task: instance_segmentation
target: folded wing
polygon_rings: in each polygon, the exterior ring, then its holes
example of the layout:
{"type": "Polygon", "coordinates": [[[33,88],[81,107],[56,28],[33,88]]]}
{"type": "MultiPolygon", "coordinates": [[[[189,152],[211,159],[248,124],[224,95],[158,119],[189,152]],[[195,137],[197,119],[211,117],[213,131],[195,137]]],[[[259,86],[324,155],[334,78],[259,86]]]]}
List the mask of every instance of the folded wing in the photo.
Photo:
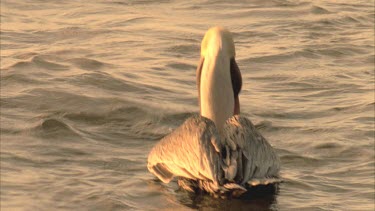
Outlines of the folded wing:
{"type": "Polygon", "coordinates": [[[249,185],[266,184],[279,181],[280,160],[275,151],[272,147],[266,140],[257,130],[250,120],[244,117],[236,115],[228,119],[224,128],[224,133],[227,145],[232,146],[228,151],[227,156],[232,154],[233,158],[230,160],[236,160],[236,165],[237,169],[235,174],[231,174],[229,179],[233,178],[236,183],[243,185],[247,184],[249,185]]]}
{"type": "Polygon", "coordinates": [[[184,122],[181,126],[165,137],[152,149],[148,157],[148,170],[153,173],[161,180],[167,184],[174,176],[182,177],[194,180],[209,180],[213,182],[217,182],[217,179],[220,175],[218,167],[220,166],[219,161],[219,154],[217,150],[214,146],[220,139],[214,123],[210,120],[199,115],[195,115],[184,122]]]}

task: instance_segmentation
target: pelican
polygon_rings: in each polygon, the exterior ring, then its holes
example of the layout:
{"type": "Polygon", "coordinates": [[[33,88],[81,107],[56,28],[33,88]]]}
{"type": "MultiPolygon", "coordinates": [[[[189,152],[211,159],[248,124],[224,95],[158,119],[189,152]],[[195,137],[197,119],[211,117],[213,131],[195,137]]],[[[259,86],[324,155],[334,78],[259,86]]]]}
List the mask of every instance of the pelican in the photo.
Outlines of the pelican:
{"type": "Polygon", "coordinates": [[[206,33],[201,44],[200,60],[197,69],[197,85],[200,111],[200,115],[194,115],[186,120],[182,125],[158,142],[151,150],[148,157],[148,170],[159,178],[163,183],[169,183],[174,177],[178,178],[178,183],[181,188],[194,192],[200,190],[216,195],[231,193],[235,196],[239,196],[245,192],[252,186],[261,184],[265,185],[279,182],[280,161],[274,150],[266,140],[256,129],[250,120],[240,115],[240,108],[239,95],[242,85],[241,73],[235,59],[235,47],[231,33],[226,29],[219,27],[212,27],[206,33]]]}

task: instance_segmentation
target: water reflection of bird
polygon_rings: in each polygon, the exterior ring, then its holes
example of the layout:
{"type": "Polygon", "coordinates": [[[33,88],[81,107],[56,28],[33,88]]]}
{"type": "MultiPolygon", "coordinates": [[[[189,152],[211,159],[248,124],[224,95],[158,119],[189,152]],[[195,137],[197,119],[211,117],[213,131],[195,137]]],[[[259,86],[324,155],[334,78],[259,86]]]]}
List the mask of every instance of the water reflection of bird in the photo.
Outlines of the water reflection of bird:
{"type": "Polygon", "coordinates": [[[247,191],[247,188],[261,184],[265,185],[279,181],[279,175],[280,161],[273,148],[256,129],[250,120],[240,115],[239,93],[242,85],[242,80],[240,71],[235,60],[235,49],[233,40],[230,32],[220,27],[214,27],[207,31],[201,44],[201,58],[197,70],[197,82],[200,107],[200,115],[195,115],[186,120],[181,126],[161,140],[151,151],[148,157],[148,169],[162,181],[166,183],[170,182],[173,177],[179,177],[178,184],[183,188],[190,191],[203,190],[216,195],[227,193],[238,196],[247,191]]]}

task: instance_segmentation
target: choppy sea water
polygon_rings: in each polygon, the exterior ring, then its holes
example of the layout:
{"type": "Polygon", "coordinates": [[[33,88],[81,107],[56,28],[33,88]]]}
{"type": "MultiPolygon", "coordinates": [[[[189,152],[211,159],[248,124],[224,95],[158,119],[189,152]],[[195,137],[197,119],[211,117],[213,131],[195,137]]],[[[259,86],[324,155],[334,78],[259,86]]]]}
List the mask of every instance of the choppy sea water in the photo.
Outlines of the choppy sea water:
{"type": "Polygon", "coordinates": [[[109,1],[1,0],[1,210],[270,210],[374,210],[374,1],[352,1],[244,0],[233,2],[216,0],[194,1],[109,1]],[[215,199],[209,196],[189,194],[179,190],[176,183],[163,184],[146,170],[147,154],[158,140],[180,125],[189,116],[198,112],[195,71],[199,58],[200,42],[206,30],[215,25],[224,26],[233,32],[237,54],[237,62],[241,70],[244,84],[240,97],[241,111],[255,123],[261,132],[277,150],[282,162],[281,176],[284,180],[276,195],[245,199],[215,199]]]}

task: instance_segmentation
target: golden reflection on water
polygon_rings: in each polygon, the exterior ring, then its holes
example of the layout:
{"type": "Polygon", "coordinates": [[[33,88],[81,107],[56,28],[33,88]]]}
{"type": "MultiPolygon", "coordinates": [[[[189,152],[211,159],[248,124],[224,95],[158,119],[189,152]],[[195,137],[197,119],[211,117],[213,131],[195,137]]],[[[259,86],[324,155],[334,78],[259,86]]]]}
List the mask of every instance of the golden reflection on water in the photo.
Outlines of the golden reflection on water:
{"type": "Polygon", "coordinates": [[[308,1],[255,1],[225,2],[220,1],[190,2],[95,1],[89,2],[28,1],[9,0],[1,2],[1,206],[3,210],[23,209],[123,209],[149,210],[154,209],[224,209],[229,208],[248,209],[261,207],[279,210],[374,210],[374,154],[373,150],[374,82],[374,13],[372,1],[350,2],[308,1]],[[230,29],[234,35],[238,63],[243,75],[244,86],[240,96],[242,113],[263,126],[260,130],[278,151],[282,161],[282,175],[285,180],[274,200],[246,201],[218,201],[205,196],[193,197],[178,191],[175,183],[166,185],[156,182],[145,166],[147,154],[154,143],[174,129],[193,113],[198,111],[195,78],[195,70],[199,57],[199,48],[204,32],[213,25],[221,25],[230,29]]]}

